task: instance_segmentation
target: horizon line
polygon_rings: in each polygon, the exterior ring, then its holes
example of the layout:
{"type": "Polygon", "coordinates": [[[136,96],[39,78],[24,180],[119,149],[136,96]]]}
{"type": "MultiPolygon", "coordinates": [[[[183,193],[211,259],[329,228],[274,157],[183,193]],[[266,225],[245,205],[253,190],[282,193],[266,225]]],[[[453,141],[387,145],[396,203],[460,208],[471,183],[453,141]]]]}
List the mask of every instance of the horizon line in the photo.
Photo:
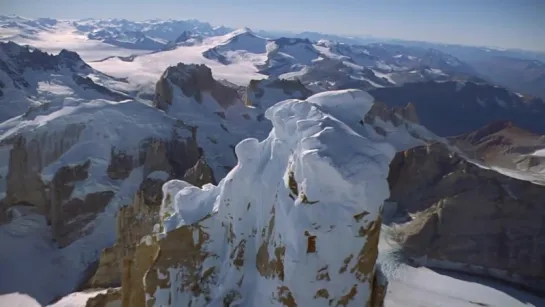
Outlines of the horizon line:
{"type": "MultiPolygon", "coordinates": [[[[327,33],[310,30],[300,31],[272,29],[260,29],[258,28],[255,30],[248,26],[236,27],[224,24],[219,25],[215,25],[210,22],[194,18],[183,19],[165,18],[158,18],[160,17],[142,19],[120,18],[99,18],[95,17],[73,18],[32,17],[14,14],[0,14],[0,17],[17,17],[30,20],[35,19],[53,19],[59,21],[73,21],[96,20],[124,20],[134,22],[159,21],[195,21],[207,24],[214,28],[217,27],[224,27],[229,28],[235,31],[243,28],[247,28],[255,32],[283,32],[298,35],[302,34],[306,32],[320,35],[335,36],[346,39],[374,39],[386,41],[396,41],[410,43],[425,43],[450,46],[455,46],[493,49],[497,51],[517,51],[541,53],[545,54],[545,49],[512,48],[488,45],[476,45],[457,43],[452,43],[429,40],[414,40],[396,37],[387,37],[375,36],[372,34],[366,34],[350,35],[339,33],[327,33]]],[[[366,45],[362,41],[361,45],[366,45]]]]}

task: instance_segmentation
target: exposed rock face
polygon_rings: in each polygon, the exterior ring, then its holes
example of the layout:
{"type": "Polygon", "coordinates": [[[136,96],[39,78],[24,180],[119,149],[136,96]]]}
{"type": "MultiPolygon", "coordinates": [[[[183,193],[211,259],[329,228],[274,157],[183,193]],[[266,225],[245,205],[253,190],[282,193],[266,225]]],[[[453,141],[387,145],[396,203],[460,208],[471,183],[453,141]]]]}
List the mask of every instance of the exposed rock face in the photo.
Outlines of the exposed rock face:
{"type": "Polygon", "coordinates": [[[308,89],[298,80],[287,80],[270,77],[272,78],[261,80],[251,80],[243,99],[247,106],[251,106],[265,110],[273,104],[279,101],[290,98],[297,99],[305,99],[313,93],[308,89]],[[274,90],[278,90],[280,93],[269,93],[274,90]]]}
{"type": "Polygon", "coordinates": [[[437,135],[444,137],[458,135],[476,130],[491,122],[502,120],[510,120],[520,127],[536,133],[545,133],[545,121],[541,120],[545,117],[545,102],[541,99],[535,99],[528,101],[518,95],[503,88],[483,83],[451,81],[444,82],[430,82],[408,83],[398,87],[380,88],[374,89],[369,92],[377,101],[381,101],[390,106],[403,106],[410,102],[415,105],[421,123],[437,135]]]}
{"type": "Polygon", "coordinates": [[[12,78],[15,87],[20,88],[29,86],[21,75],[24,69],[31,68],[35,70],[50,70],[57,71],[63,67],[65,67],[73,71],[85,69],[91,69],[79,56],[77,53],[69,51],[63,49],[58,55],[54,55],[24,46],[19,45],[10,41],[8,42],[0,42],[0,53],[9,59],[4,58],[0,59],[0,68],[12,78]]]}
{"type": "Polygon", "coordinates": [[[472,132],[451,138],[457,146],[467,151],[472,151],[476,153],[475,157],[486,162],[494,164],[503,164],[499,158],[506,155],[519,155],[519,156],[531,154],[537,150],[545,148],[545,136],[536,134],[518,127],[511,121],[497,121],[486,125],[472,132]]]}
{"type": "Polygon", "coordinates": [[[405,120],[414,123],[419,123],[419,121],[414,104],[410,103],[403,107],[389,107],[384,103],[376,100],[373,106],[370,111],[366,114],[365,118],[365,122],[370,123],[374,123],[377,118],[385,122],[391,122],[394,126],[398,126],[402,124],[405,120]]]}
{"type": "Polygon", "coordinates": [[[204,94],[210,94],[224,109],[240,101],[238,93],[236,89],[227,86],[215,80],[212,75],[211,69],[205,65],[186,64],[180,63],[178,65],[167,68],[156,85],[156,91],[154,101],[154,106],[165,111],[172,103],[174,92],[174,88],[178,88],[185,96],[195,98],[197,101],[202,103],[204,94]]]}
{"type": "MultiPolygon", "coordinates": [[[[183,180],[191,183],[196,186],[201,187],[205,184],[210,183],[215,184],[216,181],[211,170],[202,157],[196,164],[185,172],[183,180]]],[[[158,193],[154,195],[159,195],[158,193]]]]}
{"type": "Polygon", "coordinates": [[[465,154],[485,165],[501,167],[512,171],[510,172],[523,172],[526,176],[530,175],[533,182],[543,185],[545,185],[545,156],[533,154],[537,151],[545,148],[545,135],[538,135],[517,127],[513,122],[507,121],[497,121],[489,124],[473,132],[451,138],[452,143],[462,150],[465,154]]]}
{"type": "MultiPolygon", "coordinates": [[[[190,129],[201,147],[206,151],[206,161],[218,178],[223,178],[236,163],[236,157],[231,153],[237,143],[250,136],[260,139],[266,138],[271,128],[270,122],[264,120],[264,112],[270,106],[282,100],[297,98],[306,98],[310,93],[300,82],[274,79],[257,81],[252,81],[247,89],[223,80],[214,80],[210,69],[203,65],[186,65],[182,63],[167,69],[156,85],[156,93],[153,106],[164,111],[170,116],[179,120],[180,124],[190,129]],[[251,100],[252,106],[244,105],[243,96],[246,101],[251,100]]],[[[174,178],[182,178],[185,174],[179,174],[174,178]]]]}
{"type": "Polygon", "coordinates": [[[388,281],[380,269],[377,268],[375,271],[374,280],[373,278],[372,294],[370,302],[369,307],[383,307],[385,298],[387,293],[388,285],[388,281]]]}
{"type": "MultiPolygon", "coordinates": [[[[101,256],[98,269],[86,287],[91,288],[97,288],[116,287],[121,286],[122,282],[124,261],[132,261],[136,248],[141,242],[142,238],[154,232],[154,227],[160,222],[159,215],[159,210],[162,199],[162,187],[166,180],[170,178],[167,173],[167,176],[162,178],[153,178],[148,177],[141,185],[139,190],[132,205],[120,209],[117,215],[117,241],[113,246],[104,250],[101,256]]],[[[183,177],[188,182],[190,182],[197,186],[215,182],[212,172],[202,158],[197,160],[194,166],[188,169],[183,177]]],[[[131,276],[137,274],[142,274],[146,272],[139,270],[131,272],[137,268],[132,267],[130,268],[125,268],[131,276]]]]}
{"type": "Polygon", "coordinates": [[[95,83],[92,79],[88,77],[84,77],[74,74],[72,77],[74,81],[81,87],[86,90],[90,89],[109,97],[113,100],[117,101],[121,101],[131,99],[131,97],[111,90],[104,86],[95,83]]]}
{"type": "Polygon", "coordinates": [[[402,243],[409,255],[427,265],[440,266],[496,277],[521,284],[537,290],[545,290],[545,248],[542,243],[545,239],[545,206],[542,200],[545,199],[545,187],[528,182],[514,179],[490,170],[480,168],[449,152],[443,145],[433,144],[412,149],[398,154],[392,163],[389,179],[391,190],[391,200],[397,202],[399,210],[411,215],[411,221],[396,227],[397,239],[402,243]]]}
{"type": "Polygon", "coordinates": [[[203,40],[203,36],[198,33],[192,33],[191,31],[185,30],[176,39],[172,41],[170,41],[161,49],[164,51],[176,49],[177,47],[186,46],[192,46],[201,43],[203,40]]]}
{"type": "MultiPolygon", "coordinates": [[[[86,127],[82,125],[69,125],[61,132],[51,132],[37,133],[28,138],[21,136],[5,140],[5,146],[11,148],[9,155],[8,173],[6,179],[6,194],[0,203],[0,220],[7,221],[7,212],[10,207],[23,204],[34,206],[46,217],[52,228],[53,237],[62,248],[89,232],[93,228],[86,227],[101,213],[114,197],[118,191],[119,186],[113,186],[105,190],[78,195],[74,195],[76,186],[87,180],[97,179],[89,177],[90,159],[78,165],[65,165],[58,168],[51,178],[43,178],[44,168],[52,163],[58,163],[58,159],[80,141],[80,134],[86,127]]],[[[111,148],[111,154],[106,173],[110,179],[119,181],[128,180],[129,175],[137,168],[141,168],[144,178],[154,172],[163,171],[168,179],[169,174],[181,178],[190,169],[189,176],[195,176],[193,168],[201,157],[202,153],[194,139],[173,135],[170,140],[150,139],[143,139],[139,148],[131,152],[118,152],[115,148],[111,148]]],[[[202,180],[209,180],[214,177],[209,170],[208,173],[200,174],[202,180]]]]}
{"type": "Polygon", "coordinates": [[[64,133],[52,133],[48,135],[39,135],[28,139],[21,136],[4,140],[4,146],[9,148],[8,161],[2,161],[7,162],[6,195],[3,201],[3,206],[0,210],[0,215],[4,214],[8,206],[20,204],[30,204],[37,207],[47,216],[48,220],[52,220],[52,211],[57,209],[50,205],[52,201],[57,203],[69,196],[73,187],[72,182],[86,179],[88,164],[62,168],[52,182],[52,186],[55,186],[52,190],[44,183],[39,172],[47,165],[60,157],[73,144],[72,140],[77,139],[83,127],[79,125],[69,125],[64,133]],[[43,147],[56,138],[65,140],[49,150],[43,147]],[[64,190],[56,190],[56,187],[64,190]],[[58,198],[50,200],[54,197],[58,198]]]}
{"type": "Polygon", "coordinates": [[[162,197],[161,190],[162,184],[166,181],[147,178],[142,184],[133,204],[120,209],[117,215],[117,242],[111,247],[105,249],[102,253],[97,271],[90,281],[88,287],[93,288],[104,288],[121,286],[123,259],[127,257],[131,259],[137,245],[141,242],[141,238],[153,232],[153,226],[159,222],[159,209],[162,197]]]}

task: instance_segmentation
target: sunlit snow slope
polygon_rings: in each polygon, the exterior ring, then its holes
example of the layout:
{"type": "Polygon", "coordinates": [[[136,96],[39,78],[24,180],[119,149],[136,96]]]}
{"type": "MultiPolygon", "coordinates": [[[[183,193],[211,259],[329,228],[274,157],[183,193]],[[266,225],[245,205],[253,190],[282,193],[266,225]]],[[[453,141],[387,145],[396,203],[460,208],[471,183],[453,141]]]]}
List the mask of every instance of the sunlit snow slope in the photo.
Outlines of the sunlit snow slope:
{"type": "Polygon", "coordinates": [[[225,79],[237,84],[246,86],[251,79],[262,79],[266,77],[265,75],[258,73],[258,69],[254,66],[252,61],[239,61],[225,65],[213,59],[206,58],[203,54],[207,51],[223,44],[230,39],[232,39],[232,35],[228,34],[229,35],[205,38],[202,43],[197,45],[180,47],[170,50],[164,51],[138,56],[129,61],[116,57],[111,58],[103,61],[92,62],[88,63],[93,67],[103,72],[116,77],[127,77],[131,83],[140,84],[154,84],[165,70],[169,66],[180,63],[204,64],[211,68],[216,79],[225,79]]]}

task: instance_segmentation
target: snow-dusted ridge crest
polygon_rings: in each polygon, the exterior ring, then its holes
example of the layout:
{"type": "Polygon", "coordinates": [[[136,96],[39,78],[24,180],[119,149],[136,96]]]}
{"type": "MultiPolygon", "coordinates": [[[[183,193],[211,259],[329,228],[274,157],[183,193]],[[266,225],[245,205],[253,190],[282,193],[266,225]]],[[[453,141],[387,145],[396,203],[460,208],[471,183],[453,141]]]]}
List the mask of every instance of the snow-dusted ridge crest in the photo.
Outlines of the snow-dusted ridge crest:
{"type": "MultiPolygon", "coordinates": [[[[252,165],[261,159],[261,164],[271,163],[284,168],[282,177],[286,177],[288,170],[294,172],[296,182],[305,182],[302,192],[310,199],[313,195],[327,201],[332,200],[337,201],[341,195],[324,193],[316,187],[323,184],[321,175],[333,179],[348,181],[354,186],[366,181],[367,176],[358,172],[342,169],[344,165],[374,167],[385,162],[387,172],[389,160],[379,160],[391,158],[395,155],[395,147],[388,143],[373,140],[354,131],[345,122],[356,122],[371,109],[373,98],[365,92],[357,90],[344,90],[316,94],[305,100],[287,100],[274,105],[266,111],[265,117],[273,123],[273,130],[267,139],[261,142],[251,138],[242,141],[235,148],[239,163],[217,187],[208,187],[204,189],[193,189],[193,185],[177,180],[170,181],[163,188],[165,197],[162,208],[162,212],[171,216],[164,221],[166,232],[184,225],[196,222],[207,215],[221,211],[221,200],[217,200],[206,210],[192,210],[199,206],[186,207],[190,202],[184,198],[175,198],[196,193],[210,194],[214,191],[223,192],[227,181],[232,181],[243,173],[248,174],[256,170],[252,165]],[[344,139],[334,138],[335,134],[347,137],[344,139]],[[171,196],[175,196],[174,202],[167,201],[171,196]],[[278,156],[288,158],[282,160],[278,156]],[[189,212],[196,214],[192,216],[189,212]]],[[[358,192],[353,200],[362,200],[358,192]]],[[[269,169],[264,164],[258,171],[269,169]]],[[[385,170],[379,167],[378,171],[385,170]]],[[[332,180],[328,184],[336,181],[332,180]]]]}
{"type": "MultiPolygon", "coordinates": [[[[389,195],[387,180],[389,164],[396,151],[393,145],[366,136],[363,129],[358,133],[353,128],[373,106],[373,97],[356,89],[317,94],[305,100],[285,100],[266,110],[266,116],[273,124],[273,130],[263,142],[251,138],[241,141],[235,149],[239,164],[216,186],[206,185],[201,189],[179,180],[168,181],[163,187],[162,222],[159,236],[164,238],[179,231],[194,229],[193,239],[199,242],[200,254],[210,255],[197,266],[206,276],[200,287],[211,291],[197,296],[184,281],[195,272],[181,259],[178,265],[169,266],[168,271],[154,272],[152,267],[145,278],[148,302],[153,301],[155,306],[170,305],[222,306],[226,299],[237,306],[328,306],[332,303],[347,306],[364,306],[374,300],[373,289],[382,203],[389,195]],[[150,288],[150,283],[155,277],[168,280],[168,288],[150,288]]],[[[154,265],[159,268],[160,256],[154,265]]]]}

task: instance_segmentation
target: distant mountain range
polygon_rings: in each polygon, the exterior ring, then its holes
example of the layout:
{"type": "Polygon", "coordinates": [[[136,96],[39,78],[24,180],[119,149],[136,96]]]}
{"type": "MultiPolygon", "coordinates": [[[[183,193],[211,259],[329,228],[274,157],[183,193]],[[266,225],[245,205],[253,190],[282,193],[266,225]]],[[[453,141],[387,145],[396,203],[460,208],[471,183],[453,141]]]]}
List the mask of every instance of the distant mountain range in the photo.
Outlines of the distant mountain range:
{"type": "MultiPolygon", "coordinates": [[[[299,33],[284,31],[270,31],[260,30],[252,33],[266,39],[276,39],[284,37],[307,39],[315,43],[323,40],[338,43],[340,47],[332,47],[335,49],[361,53],[361,48],[356,46],[367,45],[366,49],[378,58],[397,56],[397,64],[404,66],[414,66],[412,57],[418,54],[418,66],[422,66],[438,60],[436,53],[440,52],[444,54],[441,60],[450,67],[457,62],[464,67],[464,72],[469,72],[473,75],[524,94],[545,97],[545,53],[517,50],[503,50],[491,48],[422,42],[326,34],[308,31],[299,33]],[[448,61],[444,55],[451,55],[448,61]],[[398,54],[390,54],[396,50],[398,54]]],[[[208,23],[195,20],[164,20],[132,21],[124,19],[89,19],[70,21],[62,21],[48,18],[30,19],[14,16],[0,16],[1,38],[5,40],[20,40],[31,39],[41,32],[70,27],[89,39],[135,51],[154,51],[170,48],[180,40],[180,35],[186,31],[196,37],[209,37],[225,35],[236,30],[225,26],[214,27],[208,23]]],[[[211,50],[209,56],[222,60],[223,56],[217,55],[211,50]]],[[[433,68],[442,69],[437,65],[429,65],[433,68]]],[[[421,77],[416,80],[425,80],[427,77],[421,77]]]]}

